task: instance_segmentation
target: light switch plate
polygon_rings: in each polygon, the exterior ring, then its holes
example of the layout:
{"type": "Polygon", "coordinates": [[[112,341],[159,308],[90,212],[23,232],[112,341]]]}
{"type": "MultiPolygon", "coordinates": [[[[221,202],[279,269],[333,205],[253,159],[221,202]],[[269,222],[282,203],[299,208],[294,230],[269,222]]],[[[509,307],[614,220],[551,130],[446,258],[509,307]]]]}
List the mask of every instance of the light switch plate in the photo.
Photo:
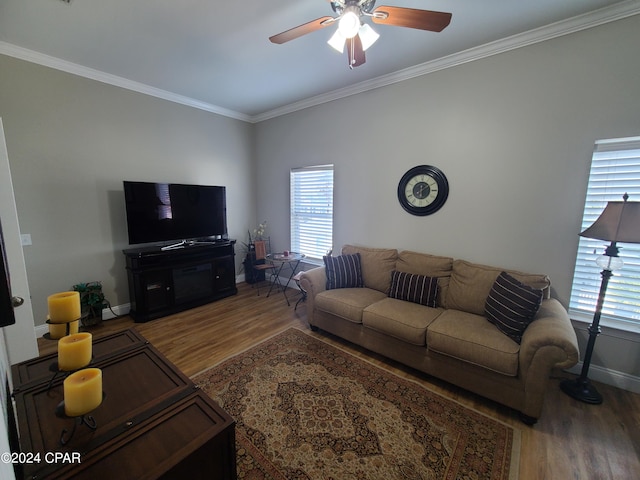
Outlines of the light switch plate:
{"type": "Polygon", "coordinates": [[[29,234],[22,234],[20,235],[21,239],[21,245],[24,246],[28,246],[32,245],[31,235],[29,234]]]}

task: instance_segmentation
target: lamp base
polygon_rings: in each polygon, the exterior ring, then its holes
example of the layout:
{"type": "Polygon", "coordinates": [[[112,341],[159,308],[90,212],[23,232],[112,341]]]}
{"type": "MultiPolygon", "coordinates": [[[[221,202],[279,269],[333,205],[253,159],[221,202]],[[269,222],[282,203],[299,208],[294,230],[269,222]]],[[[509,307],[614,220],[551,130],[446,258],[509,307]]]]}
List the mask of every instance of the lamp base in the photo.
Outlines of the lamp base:
{"type": "Polygon", "coordinates": [[[588,378],[579,377],[575,379],[565,379],[559,384],[562,391],[573,398],[589,404],[601,404],[603,401],[603,397],[591,383],[588,378]]]}

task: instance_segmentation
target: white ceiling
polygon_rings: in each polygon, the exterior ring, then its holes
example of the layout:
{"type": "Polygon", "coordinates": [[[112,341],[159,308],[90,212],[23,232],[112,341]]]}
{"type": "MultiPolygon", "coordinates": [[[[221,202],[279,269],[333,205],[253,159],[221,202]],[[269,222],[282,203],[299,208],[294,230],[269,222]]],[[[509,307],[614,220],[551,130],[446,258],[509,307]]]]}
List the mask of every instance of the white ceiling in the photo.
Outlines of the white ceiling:
{"type": "Polygon", "coordinates": [[[337,27],[331,26],[281,45],[272,44],[268,39],[272,35],[323,16],[334,14],[327,0],[234,0],[223,2],[211,0],[70,0],[0,0],[0,52],[9,55],[248,121],[256,121],[317,103],[530,43],[640,13],[640,0],[378,0],[378,4],[449,12],[453,14],[451,24],[440,33],[368,23],[380,34],[380,40],[366,52],[367,63],[352,70],[348,68],[346,55],[337,53],[325,43],[337,27]]]}

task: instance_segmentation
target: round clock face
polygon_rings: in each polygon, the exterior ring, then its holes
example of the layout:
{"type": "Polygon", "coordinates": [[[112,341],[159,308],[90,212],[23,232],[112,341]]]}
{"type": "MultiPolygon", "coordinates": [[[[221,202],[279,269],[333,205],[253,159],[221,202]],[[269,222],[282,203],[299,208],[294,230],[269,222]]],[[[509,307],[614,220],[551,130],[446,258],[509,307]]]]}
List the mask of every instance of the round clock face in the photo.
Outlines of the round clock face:
{"type": "Polygon", "coordinates": [[[444,173],[434,166],[422,165],[413,168],[406,172],[401,179],[398,185],[398,199],[403,208],[408,212],[414,215],[424,216],[434,213],[443,206],[448,196],[448,182],[444,173]]]}

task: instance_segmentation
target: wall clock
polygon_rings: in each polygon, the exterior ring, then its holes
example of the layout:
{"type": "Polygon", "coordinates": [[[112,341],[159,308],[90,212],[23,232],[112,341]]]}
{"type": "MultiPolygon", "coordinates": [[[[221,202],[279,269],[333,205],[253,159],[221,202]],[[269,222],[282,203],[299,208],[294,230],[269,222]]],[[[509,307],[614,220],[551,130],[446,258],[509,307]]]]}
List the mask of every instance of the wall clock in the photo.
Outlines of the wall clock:
{"type": "Polygon", "coordinates": [[[427,165],[421,165],[412,168],[403,175],[399,182],[397,192],[399,202],[406,211],[414,215],[423,216],[433,214],[443,206],[447,199],[449,191],[449,187],[447,179],[443,172],[435,167],[427,165]]]}

